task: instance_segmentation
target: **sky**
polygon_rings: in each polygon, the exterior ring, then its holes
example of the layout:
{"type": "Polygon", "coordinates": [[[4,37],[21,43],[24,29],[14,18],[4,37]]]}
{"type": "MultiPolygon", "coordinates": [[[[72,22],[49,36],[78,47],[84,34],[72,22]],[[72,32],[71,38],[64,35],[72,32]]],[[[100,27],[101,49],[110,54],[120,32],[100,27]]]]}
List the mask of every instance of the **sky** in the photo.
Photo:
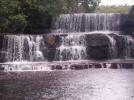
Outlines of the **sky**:
{"type": "Polygon", "coordinates": [[[134,0],[101,0],[100,6],[101,5],[117,5],[115,6],[122,5],[126,5],[124,4],[130,5],[134,5],[134,0]]]}

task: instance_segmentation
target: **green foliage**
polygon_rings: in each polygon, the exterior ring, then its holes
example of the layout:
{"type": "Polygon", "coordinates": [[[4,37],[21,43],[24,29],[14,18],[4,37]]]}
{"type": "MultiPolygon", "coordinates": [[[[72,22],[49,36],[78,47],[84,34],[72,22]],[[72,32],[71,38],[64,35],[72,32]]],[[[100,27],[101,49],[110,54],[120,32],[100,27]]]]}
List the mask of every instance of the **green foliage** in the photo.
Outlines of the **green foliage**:
{"type": "Polygon", "coordinates": [[[9,25],[11,22],[9,18],[11,16],[16,12],[16,8],[18,4],[18,2],[13,0],[14,1],[8,0],[0,0],[0,31],[2,32],[6,32],[4,31],[9,30],[10,26],[9,25]]]}
{"type": "Polygon", "coordinates": [[[100,6],[96,8],[95,12],[98,13],[121,13],[128,14],[131,7],[132,6],[128,6],[127,5],[123,6],[100,6]]]}
{"type": "Polygon", "coordinates": [[[3,32],[36,32],[40,30],[43,30],[46,26],[48,29],[49,25],[45,25],[46,21],[50,20],[52,16],[54,16],[60,14],[62,10],[63,10],[62,5],[60,1],[64,1],[62,0],[0,0],[0,31],[3,32]]]}
{"type": "Polygon", "coordinates": [[[24,15],[19,14],[17,15],[9,16],[10,23],[9,24],[9,31],[12,32],[24,32],[25,28],[27,25],[26,16],[24,15]]]}
{"type": "Polygon", "coordinates": [[[93,12],[98,5],[99,5],[100,1],[101,0],[79,0],[79,3],[80,1],[82,5],[85,9],[85,12],[88,13],[93,12]]]}
{"type": "Polygon", "coordinates": [[[54,16],[56,16],[62,13],[71,13],[86,12],[90,12],[94,11],[94,10],[99,3],[99,0],[0,0],[0,32],[18,32],[39,32],[50,27],[51,18],[54,16]]]}
{"type": "Polygon", "coordinates": [[[65,10],[66,12],[64,13],[87,13],[94,12],[95,8],[99,5],[100,1],[101,0],[64,0],[66,4],[67,8],[66,6],[67,10],[65,10]]]}

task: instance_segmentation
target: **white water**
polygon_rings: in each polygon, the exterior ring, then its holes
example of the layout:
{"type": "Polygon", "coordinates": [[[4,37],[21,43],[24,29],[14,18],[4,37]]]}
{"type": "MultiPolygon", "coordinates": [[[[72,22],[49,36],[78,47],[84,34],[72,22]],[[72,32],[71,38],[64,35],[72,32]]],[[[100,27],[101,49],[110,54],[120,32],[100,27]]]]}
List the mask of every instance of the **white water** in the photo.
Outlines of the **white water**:
{"type": "Polygon", "coordinates": [[[112,31],[118,31],[120,30],[121,18],[121,14],[117,13],[91,13],[89,14],[67,14],[61,15],[58,17],[54,19],[52,26],[52,33],[58,33],[75,32],[82,32],[80,31],[86,32],[99,30],[99,31],[103,30],[107,31],[111,30],[112,31]]]}
{"type": "Polygon", "coordinates": [[[43,60],[44,59],[41,50],[40,52],[40,47],[42,36],[35,36],[19,35],[21,36],[17,35],[5,35],[5,41],[6,41],[8,42],[3,42],[4,44],[3,43],[4,48],[3,46],[4,51],[6,48],[7,53],[6,57],[8,58],[8,61],[26,61],[24,60],[29,61],[33,61],[38,59],[39,58],[43,60]]]}
{"type": "Polygon", "coordinates": [[[87,54],[86,53],[86,45],[85,36],[83,35],[67,35],[69,36],[62,37],[61,42],[61,46],[57,48],[55,49],[57,49],[56,52],[56,59],[57,57],[60,61],[67,60],[80,60],[85,59],[87,54]]]}
{"type": "MultiPolygon", "coordinates": [[[[111,14],[99,13],[93,13],[89,14],[67,14],[61,15],[56,18],[53,19],[53,22],[51,32],[53,32],[49,35],[59,36],[60,40],[58,41],[61,45],[54,47],[47,47],[44,41],[46,41],[44,37],[46,36],[44,35],[5,35],[4,37],[5,39],[3,43],[3,51],[6,52],[6,58],[8,62],[20,62],[20,64],[25,62],[25,61],[29,63],[32,62],[47,62],[48,60],[47,56],[51,56],[52,53],[54,56],[53,60],[60,61],[73,61],[78,60],[76,61],[86,60],[91,60],[86,58],[89,54],[90,56],[90,52],[87,52],[88,45],[88,41],[87,36],[100,35],[100,34],[104,36],[108,39],[109,45],[107,42],[108,46],[108,51],[110,55],[109,55],[108,59],[116,58],[117,60],[118,56],[117,54],[121,51],[118,51],[117,46],[117,42],[114,36],[117,36],[118,38],[122,37],[124,42],[124,46],[122,47],[123,51],[123,58],[127,58],[131,57],[132,47],[134,46],[134,42],[132,37],[130,36],[121,35],[120,28],[120,26],[122,22],[122,15],[117,13],[109,13],[111,14]],[[48,55],[48,52],[50,52],[50,55],[48,55]],[[52,51],[49,49],[53,49],[52,51]]],[[[27,68],[30,70],[45,70],[46,66],[42,67],[38,67],[33,68],[31,64],[31,69],[27,68]]],[[[99,43],[95,41],[100,38],[93,37],[93,43],[98,43],[97,46],[99,43]]],[[[19,67],[16,68],[16,70],[24,70],[23,66],[22,65],[22,69],[19,69],[19,67]]]]}

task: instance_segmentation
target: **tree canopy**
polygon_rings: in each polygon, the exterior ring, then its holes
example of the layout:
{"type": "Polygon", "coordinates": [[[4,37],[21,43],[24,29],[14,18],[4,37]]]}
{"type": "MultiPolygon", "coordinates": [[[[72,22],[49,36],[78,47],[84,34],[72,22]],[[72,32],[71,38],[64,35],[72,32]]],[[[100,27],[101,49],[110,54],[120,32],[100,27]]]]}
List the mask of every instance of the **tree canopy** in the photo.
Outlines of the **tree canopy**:
{"type": "Polygon", "coordinates": [[[36,32],[40,32],[40,30],[43,30],[49,28],[51,23],[50,24],[52,15],[53,16],[56,16],[62,13],[72,13],[85,12],[89,12],[87,13],[94,11],[94,10],[98,4],[99,4],[100,0],[0,0],[0,32],[36,32]]]}

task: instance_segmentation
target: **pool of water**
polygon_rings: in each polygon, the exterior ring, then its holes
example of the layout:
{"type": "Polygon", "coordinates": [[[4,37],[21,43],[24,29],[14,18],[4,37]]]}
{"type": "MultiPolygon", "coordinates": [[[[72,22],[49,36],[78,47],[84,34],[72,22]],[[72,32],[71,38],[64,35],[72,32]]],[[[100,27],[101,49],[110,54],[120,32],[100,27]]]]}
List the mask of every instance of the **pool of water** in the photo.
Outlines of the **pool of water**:
{"type": "Polygon", "coordinates": [[[62,71],[32,72],[16,72],[4,73],[0,75],[0,95],[1,99],[0,100],[134,100],[134,69],[87,69],[89,70],[84,70],[74,71],[76,70],[70,71],[72,70],[66,71],[62,71]]]}

